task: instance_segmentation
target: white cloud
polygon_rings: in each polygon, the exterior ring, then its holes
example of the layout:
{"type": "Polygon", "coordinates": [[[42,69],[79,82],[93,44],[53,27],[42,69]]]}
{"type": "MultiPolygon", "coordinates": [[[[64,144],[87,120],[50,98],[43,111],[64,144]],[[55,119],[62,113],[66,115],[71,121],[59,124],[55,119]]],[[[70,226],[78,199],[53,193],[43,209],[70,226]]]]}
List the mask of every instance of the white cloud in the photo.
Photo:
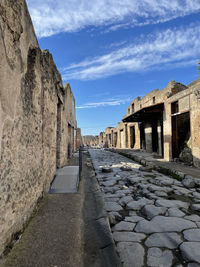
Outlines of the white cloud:
{"type": "Polygon", "coordinates": [[[89,26],[103,26],[107,25],[113,27],[109,30],[115,30],[121,27],[125,27],[129,25],[140,25],[156,23],[167,21],[175,18],[200,11],[200,0],[139,0],[95,0],[91,1],[85,0],[47,0],[43,1],[39,0],[27,0],[29,8],[38,37],[50,36],[57,33],[64,32],[74,32],[89,26]]]}
{"type": "Polygon", "coordinates": [[[188,66],[195,63],[200,53],[200,24],[192,24],[187,27],[168,29],[161,32],[156,32],[153,34],[141,37],[137,43],[133,43],[114,50],[110,53],[95,57],[86,59],[78,63],[74,63],[62,70],[62,75],[64,80],[76,79],[79,80],[89,80],[102,78],[124,72],[142,72],[158,68],[167,68],[188,66]]]}
{"type": "Polygon", "coordinates": [[[109,99],[102,101],[98,102],[86,103],[80,106],[75,107],[78,109],[82,109],[95,108],[109,106],[118,106],[122,104],[125,104],[130,102],[132,98],[130,97],[125,97],[124,99],[124,96],[117,96],[114,98],[109,99]]]}

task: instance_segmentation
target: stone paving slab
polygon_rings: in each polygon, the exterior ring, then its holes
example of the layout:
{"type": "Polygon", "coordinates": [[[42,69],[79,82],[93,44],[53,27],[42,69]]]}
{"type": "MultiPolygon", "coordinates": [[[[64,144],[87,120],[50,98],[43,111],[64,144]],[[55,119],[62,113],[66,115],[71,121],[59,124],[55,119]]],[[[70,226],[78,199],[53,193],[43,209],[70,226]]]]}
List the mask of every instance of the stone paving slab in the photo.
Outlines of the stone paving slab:
{"type": "Polygon", "coordinates": [[[97,179],[104,196],[105,204],[109,213],[109,220],[113,236],[121,261],[125,267],[141,266],[174,266],[178,267],[187,266],[193,267],[200,266],[199,252],[200,250],[200,197],[200,187],[194,185],[192,177],[184,177],[182,182],[166,175],[162,174],[151,168],[141,168],[141,165],[131,160],[116,153],[112,153],[108,151],[90,150],[91,155],[95,169],[97,179]],[[112,167],[112,172],[102,174],[102,167],[106,166],[112,167]]]}
{"type": "Polygon", "coordinates": [[[143,266],[144,260],[144,256],[145,252],[143,246],[138,243],[119,242],[117,246],[117,249],[119,253],[124,267],[139,267],[143,266]]]}
{"type": "Polygon", "coordinates": [[[79,166],[66,166],[62,168],[58,170],[57,170],[55,179],[54,180],[51,185],[49,193],[51,194],[58,193],[76,193],[78,189],[79,177],[79,166]]]}
{"type": "MultiPolygon", "coordinates": [[[[168,232],[166,233],[155,233],[149,236],[145,242],[145,245],[148,247],[162,247],[170,249],[174,249],[178,247],[182,242],[181,236],[174,232],[168,232]]],[[[190,231],[189,229],[188,231],[190,231]]]]}

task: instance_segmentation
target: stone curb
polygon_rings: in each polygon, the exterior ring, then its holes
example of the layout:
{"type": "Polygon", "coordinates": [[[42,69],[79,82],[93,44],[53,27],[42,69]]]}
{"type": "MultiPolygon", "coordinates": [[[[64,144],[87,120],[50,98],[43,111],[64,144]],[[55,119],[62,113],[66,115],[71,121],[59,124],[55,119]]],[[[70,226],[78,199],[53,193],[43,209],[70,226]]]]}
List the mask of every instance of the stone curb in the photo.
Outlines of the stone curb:
{"type": "MultiPolygon", "coordinates": [[[[120,259],[116,251],[115,244],[112,235],[107,212],[105,208],[105,201],[98,182],[96,177],[96,173],[95,172],[93,178],[94,176],[93,182],[96,189],[94,193],[95,200],[96,204],[96,231],[98,232],[99,240],[99,244],[101,251],[101,260],[103,264],[104,267],[114,267],[112,266],[121,267],[122,265],[120,259]]],[[[90,154],[91,159],[92,161],[92,158],[90,154]]],[[[93,167],[94,169],[94,164],[93,167]]]]}
{"type": "MultiPolygon", "coordinates": [[[[191,179],[191,176],[189,176],[186,174],[182,172],[175,170],[167,168],[163,166],[159,166],[154,162],[147,160],[140,156],[136,155],[132,155],[116,149],[106,149],[111,152],[120,154],[121,155],[131,159],[135,161],[136,162],[140,163],[141,165],[150,167],[155,170],[163,174],[172,176],[174,178],[181,181],[185,178],[190,177],[191,179]]],[[[192,177],[192,178],[196,178],[194,177],[192,177]]]]}

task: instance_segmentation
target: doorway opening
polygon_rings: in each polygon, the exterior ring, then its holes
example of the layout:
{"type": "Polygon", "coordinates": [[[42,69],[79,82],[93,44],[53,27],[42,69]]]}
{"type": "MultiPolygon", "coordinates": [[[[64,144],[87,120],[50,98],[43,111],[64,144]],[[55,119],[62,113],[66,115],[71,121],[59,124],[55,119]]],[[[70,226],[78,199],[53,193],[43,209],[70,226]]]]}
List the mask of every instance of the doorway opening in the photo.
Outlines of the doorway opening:
{"type": "Polygon", "coordinates": [[[117,145],[117,133],[118,132],[114,133],[113,140],[114,138],[113,143],[114,147],[118,146],[117,145]]]}
{"type": "Polygon", "coordinates": [[[157,121],[153,121],[152,124],[152,151],[157,153],[158,151],[158,136],[157,125],[157,121]]]}
{"type": "Polygon", "coordinates": [[[139,123],[140,135],[140,149],[146,150],[146,146],[145,135],[144,126],[144,122],[140,122],[142,123],[139,123]]]}
{"type": "Polygon", "coordinates": [[[173,116],[172,117],[172,157],[175,158],[179,158],[180,154],[183,150],[186,147],[191,135],[190,130],[190,113],[188,112],[173,116]]]}

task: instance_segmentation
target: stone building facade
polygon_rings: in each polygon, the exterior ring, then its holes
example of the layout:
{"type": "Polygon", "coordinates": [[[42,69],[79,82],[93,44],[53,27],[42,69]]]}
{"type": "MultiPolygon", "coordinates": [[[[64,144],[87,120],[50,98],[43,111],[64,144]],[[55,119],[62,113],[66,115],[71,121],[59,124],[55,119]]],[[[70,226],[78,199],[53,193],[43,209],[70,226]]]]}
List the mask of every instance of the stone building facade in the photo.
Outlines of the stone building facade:
{"type": "Polygon", "coordinates": [[[83,143],[81,132],[81,130],[82,129],[78,128],[76,130],[76,149],[80,149],[82,147],[83,143]]]}
{"type": "Polygon", "coordinates": [[[200,79],[199,79],[186,86],[171,80],[167,87],[161,90],[156,89],[146,95],[142,99],[138,97],[132,101],[128,108],[125,116],[116,128],[112,128],[109,133],[107,130],[107,135],[111,134],[110,140],[113,142],[107,144],[110,147],[135,149],[153,153],[167,161],[178,160],[190,165],[200,167],[200,79]]]}
{"type": "Polygon", "coordinates": [[[94,147],[98,147],[99,141],[99,136],[89,135],[85,135],[83,136],[82,137],[83,145],[85,146],[94,147]]]}
{"type": "Polygon", "coordinates": [[[44,193],[48,192],[50,184],[54,176],[57,167],[60,167],[66,164],[67,160],[71,155],[75,145],[74,139],[76,127],[75,100],[69,84],[62,86],[62,80],[51,55],[47,50],[41,50],[38,43],[27,7],[25,0],[1,0],[0,5],[0,108],[0,255],[11,239],[13,235],[21,229],[30,216],[38,200],[44,193]]]}

